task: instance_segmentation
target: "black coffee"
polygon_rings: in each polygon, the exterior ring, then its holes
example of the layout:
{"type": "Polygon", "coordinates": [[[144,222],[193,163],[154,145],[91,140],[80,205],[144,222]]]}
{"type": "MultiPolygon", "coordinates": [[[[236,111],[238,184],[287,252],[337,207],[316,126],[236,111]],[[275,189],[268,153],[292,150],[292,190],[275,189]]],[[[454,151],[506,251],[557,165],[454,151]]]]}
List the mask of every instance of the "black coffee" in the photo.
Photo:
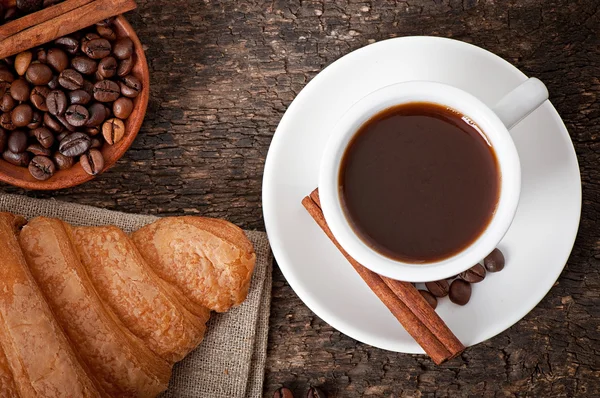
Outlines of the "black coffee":
{"type": "Polygon", "coordinates": [[[424,263],[441,260],[459,252],[476,240],[489,224],[497,206],[500,184],[499,169],[494,151],[478,128],[461,114],[442,106],[429,103],[411,103],[391,107],[374,116],[361,127],[350,143],[343,157],[339,178],[341,196],[347,219],[364,242],[385,256],[402,261],[424,263]]]}

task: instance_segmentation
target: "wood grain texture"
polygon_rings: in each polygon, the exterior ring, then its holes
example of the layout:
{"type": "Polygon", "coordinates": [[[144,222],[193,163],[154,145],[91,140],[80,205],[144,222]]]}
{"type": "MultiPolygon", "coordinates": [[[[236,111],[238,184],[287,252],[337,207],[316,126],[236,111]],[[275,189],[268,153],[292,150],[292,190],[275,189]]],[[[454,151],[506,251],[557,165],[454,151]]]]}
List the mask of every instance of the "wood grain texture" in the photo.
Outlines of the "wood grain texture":
{"type": "MultiPolygon", "coordinates": [[[[600,117],[600,34],[600,3],[594,0],[419,0],[339,1],[258,0],[234,1],[140,0],[136,11],[128,15],[147,48],[151,77],[151,97],[146,121],[132,148],[112,170],[83,186],[56,193],[25,193],[35,197],[51,197],[124,211],[167,215],[194,214],[225,218],[245,228],[264,229],[260,201],[262,170],[271,137],[288,104],[309,80],[337,58],[371,42],[397,36],[421,34],[447,36],[482,46],[508,60],[527,74],[538,77],[548,85],[552,101],[564,119],[575,144],[582,171],[584,203],[580,233],[566,269],[547,297],[523,320],[499,336],[465,351],[461,358],[439,367],[424,357],[384,352],[353,341],[331,328],[305,307],[286,283],[280,272],[275,269],[265,397],[282,385],[290,386],[299,397],[312,382],[334,397],[514,397],[600,397],[600,117]]],[[[24,192],[4,186],[4,191],[24,192]]]]}

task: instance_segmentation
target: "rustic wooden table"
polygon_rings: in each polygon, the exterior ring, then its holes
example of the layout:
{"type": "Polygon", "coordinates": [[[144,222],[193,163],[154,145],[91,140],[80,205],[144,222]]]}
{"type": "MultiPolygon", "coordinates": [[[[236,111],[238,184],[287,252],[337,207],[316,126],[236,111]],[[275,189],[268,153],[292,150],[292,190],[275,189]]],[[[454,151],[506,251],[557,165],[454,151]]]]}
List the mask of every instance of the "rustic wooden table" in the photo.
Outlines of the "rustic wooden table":
{"type": "Polygon", "coordinates": [[[449,0],[313,1],[261,0],[232,1],[138,0],[139,8],[129,16],[146,47],[151,73],[151,98],[145,125],[131,149],[113,170],[80,187],[60,192],[25,192],[3,185],[1,190],[39,197],[50,197],[129,212],[160,214],[197,214],[226,218],[246,228],[264,229],[261,205],[261,180],[264,161],[274,131],[287,106],[310,79],[340,56],[374,41],[405,35],[436,35],[450,37],[479,45],[505,58],[527,74],[541,78],[547,84],[553,101],[571,133],[581,165],[584,202],[580,233],[566,269],[547,297],[527,316],[503,334],[467,350],[462,357],[438,367],[425,357],[390,353],[361,344],[335,331],[305,307],[275,267],[271,322],[264,394],[269,397],[281,384],[291,387],[299,397],[309,383],[316,384],[333,397],[386,396],[460,397],[465,396],[600,397],[600,193],[600,103],[596,102],[600,91],[600,3],[596,0],[449,0]]]}

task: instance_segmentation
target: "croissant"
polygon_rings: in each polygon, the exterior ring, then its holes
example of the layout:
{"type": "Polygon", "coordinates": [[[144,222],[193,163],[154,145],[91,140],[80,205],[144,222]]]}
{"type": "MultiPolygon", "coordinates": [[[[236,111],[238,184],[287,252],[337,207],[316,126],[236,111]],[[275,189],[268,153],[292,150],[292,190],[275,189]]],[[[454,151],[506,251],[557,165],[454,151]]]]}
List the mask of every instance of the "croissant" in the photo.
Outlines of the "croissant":
{"type": "Polygon", "coordinates": [[[129,236],[116,227],[73,227],[57,219],[35,218],[28,223],[20,217],[0,212],[0,251],[4,254],[0,268],[0,397],[153,397],[167,388],[173,364],[183,358],[202,341],[211,310],[225,311],[245,300],[256,257],[251,244],[240,229],[225,221],[196,217],[165,218],[145,227],[129,236]]]}

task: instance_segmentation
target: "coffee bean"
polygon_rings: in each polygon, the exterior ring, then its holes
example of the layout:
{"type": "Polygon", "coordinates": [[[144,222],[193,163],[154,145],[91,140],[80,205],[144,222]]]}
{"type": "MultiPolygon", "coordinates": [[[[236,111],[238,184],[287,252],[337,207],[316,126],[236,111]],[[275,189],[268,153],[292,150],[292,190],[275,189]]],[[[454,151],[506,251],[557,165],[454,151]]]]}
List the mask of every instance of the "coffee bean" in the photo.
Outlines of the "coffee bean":
{"type": "Polygon", "coordinates": [[[69,90],[75,90],[83,88],[84,78],[80,73],[75,70],[71,69],[66,69],[60,73],[59,78],[59,84],[63,87],[69,90]]]}
{"type": "Polygon", "coordinates": [[[9,135],[7,131],[1,128],[0,129],[0,152],[2,152],[6,149],[8,138],[9,135]]]}
{"type": "Polygon", "coordinates": [[[103,124],[102,128],[102,132],[106,142],[110,145],[116,144],[121,141],[124,136],[125,132],[125,126],[122,120],[117,118],[113,118],[108,120],[103,124]]]}
{"type": "Polygon", "coordinates": [[[10,89],[10,93],[14,100],[22,102],[27,100],[30,94],[30,90],[29,85],[26,80],[22,79],[17,79],[12,82],[10,89]]]}
{"type": "Polygon", "coordinates": [[[34,136],[39,143],[41,145],[45,148],[51,148],[55,141],[54,135],[52,134],[48,128],[44,127],[40,127],[32,131],[33,136],[34,136]]]}
{"type": "Polygon", "coordinates": [[[89,118],[87,124],[89,126],[98,126],[102,124],[107,118],[106,109],[103,104],[98,103],[94,103],[88,108],[89,114],[89,118]]]}
{"type": "Polygon", "coordinates": [[[274,396],[273,398],[294,398],[292,391],[287,388],[283,387],[282,387],[275,391],[274,396]]]}
{"type": "Polygon", "coordinates": [[[34,111],[33,114],[31,122],[27,125],[27,129],[33,130],[41,126],[43,118],[42,114],[38,111],[34,111]]]}
{"type": "Polygon", "coordinates": [[[418,290],[419,292],[431,307],[434,309],[437,307],[437,298],[432,294],[428,291],[424,290],[418,290]]]}
{"type": "Polygon", "coordinates": [[[464,280],[470,283],[476,283],[480,282],[485,278],[486,272],[485,268],[479,263],[474,266],[460,274],[460,277],[464,280]]]}
{"type": "Polygon", "coordinates": [[[40,62],[45,64],[46,62],[47,64],[47,51],[43,48],[38,48],[36,54],[36,59],[40,62]]]}
{"type": "Polygon", "coordinates": [[[76,131],[76,127],[72,125],[68,122],[64,116],[59,116],[61,115],[57,116],[56,117],[56,118],[63,126],[64,127],[71,132],[75,132],[76,131]]]}
{"type": "Polygon", "coordinates": [[[7,130],[12,131],[16,129],[16,127],[12,122],[12,120],[11,113],[3,113],[0,117],[0,127],[7,130]]]}
{"type": "Polygon", "coordinates": [[[59,170],[65,170],[71,168],[74,164],[74,158],[66,156],[58,152],[57,152],[53,155],[53,159],[56,165],[59,170]]]}
{"type": "Polygon", "coordinates": [[[26,152],[19,153],[15,153],[9,150],[5,150],[2,155],[3,159],[8,162],[14,165],[22,167],[26,167],[29,163],[31,158],[30,154],[26,152]]]}
{"type": "Polygon", "coordinates": [[[51,156],[52,152],[50,149],[45,148],[41,145],[37,143],[33,143],[27,147],[26,151],[33,154],[35,156],[51,156]]]}
{"type": "Polygon", "coordinates": [[[14,153],[21,153],[26,151],[27,147],[27,135],[24,131],[20,130],[14,130],[10,135],[8,139],[7,146],[10,151],[14,153]]]}
{"type": "Polygon", "coordinates": [[[44,112],[48,112],[48,107],[46,99],[51,90],[46,86],[35,86],[30,94],[30,102],[39,110],[44,112]]]}
{"type": "Polygon", "coordinates": [[[92,137],[97,135],[100,134],[101,130],[98,126],[94,126],[90,127],[86,127],[85,132],[92,137]]]}
{"type": "Polygon", "coordinates": [[[450,286],[449,295],[450,300],[454,303],[461,306],[466,304],[469,302],[471,295],[471,284],[461,279],[455,279],[450,286]]]}
{"type": "Polygon", "coordinates": [[[29,170],[31,175],[38,180],[43,181],[48,179],[54,175],[56,168],[52,160],[45,156],[35,156],[29,164],[29,170]]]}
{"type": "Polygon", "coordinates": [[[94,84],[91,82],[87,80],[84,80],[84,83],[82,89],[92,96],[93,96],[93,94],[94,84]]]}
{"type": "Polygon", "coordinates": [[[117,40],[114,46],[113,53],[118,59],[123,60],[132,56],[134,46],[132,41],[129,37],[125,37],[117,40]]]}
{"type": "Polygon", "coordinates": [[[74,38],[69,36],[64,36],[66,37],[62,37],[55,40],[55,44],[62,48],[68,53],[72,55],[76,54],[79,48],[79,42],[75,39],[74,38]]]}
{"type": "Polygon", "coordinates": [[[91,145],[91,141],[90,137],[83,133],[76,132],[71,134],[66,137],[60,142],[59,149],[60,153],[66,156],[77,157],[88,151],[91,145]]]}
{"type": "Polygon", "coordinates": [[[132,75],[128,75],[123,78],[119,85],[121,92],[125,97],[134,98],[142,91],[142,84],[139,79],[132,75]]]}
{"type": "Polygon", "coordinates": [[[60,73],[66,69],[69,65],[69,60],[68,56],[66,52],[59,48],[50,48],[47,53],[47,64],[51,66],[54,70],[60,73]]]}
{"type": "Polygon", "coordinates": [[[0,100],[0,111],[5,112],[10,112],[15,107],[17,103],[14,99],[10,94],[11,93],[5,93],[0,100]]]}
{"type": "Polygon", "coordinates": [[[107,56],[111,53],[112,47],[109,41],[103,38],[94,38],[90,40],[86,40],[82,42],[82,52],[86,54],[89,58],[96,59],[101,59],[107,56]]]}
{"type": "Polygon", "coordinates": [[[444,297],[449,294],[448,293],[449,289],[449,285],[447,281],[445,280],[441,280],[437,281],[429,282],[425,283],[426,288],[435,296],[438,297],[444,297]]]}
{"type": "Polygon", "coordinates": [[[72,68],[81,73],[86,75],[90,75],[95,73],[98,69],[98,63],[92,59],[86,56],[77,56],[71,60],[71,64],[72,68]]]}
{"type": "Polygon", "coordinates": [[[32,107],[28,104],[21,104],[14,108],[11,114],[12,119],[12,123],[17,127],[24,127],[28,125],[31,121],[33,116],[33,111],[32,107]]]}
{"type": "Polygon", "coordinates": [[[48,113],[45,113],[43,117],[43,121],[44,125],[50,129],[52,131],[56,133],[59,133],[63,131],[63,126],[55,119],[48,113]]]}
{"type": "Polygon", "coordinates": [[[52,90],[48,95],[46,99],[47,108],[50,113],[55,116],[62,115],[64,114],[67,108],[67,99],[65,93],[61,90],[52,90]]]}
{"type": "Polygon", "coordinates": [[[100,76],[104,79],[106,79],[114,77],[117,71],[117,61],[113,56],[109,56],[102,59],[99,64],[98,68],[98,72],[100,76]]]}
{"type": "Polygon", "coordinates": [[[103,144],[103,143],[99,138],[95,137],[94,136],[91,140],[91,144],[90,148],[97,149],[98,149],[102,148],[103,144]]]}
{"type": "Polygon", "coordinates": [[[78,127],[84,126],[87,123],[89,116],[88,110],[84,106],[80,105],[72,105],[66,110],[65,117],[68,123],[73,126],[78,127]]]}
{"type": "Polygon", "coordinates": [[[89,151],[80,157],[80,162],[82,167],[86,173],[94,176],[98,174],[103,170],[104,166],[104,159],[102,154],[99,150],[95,149],[90,149],[89,151]]]}
{"type": "Polygon", "coordinates": [[[3,68],[1,69],[0,70],[0,82],[4,82],[11,83],[15,80],[15,76],[14,75],[10,70],[3,68]]]}
{"type": "Polygon", "coordinates": [[[8,93],[10,96],[10,88],[11,84],[7,82],[0,82],[0,97],[1,97],[8,93]]]}
{"type": "Polygon", "coordinates": [[[505,264],[505,259],[503,254],[500,250],[496,248],[484,259],[484,264],[487,271],[492,272],[499,272],[504,268],[505,264]]]}
{"type": "Polygon", "coordinates": [[[117,74],[119,77],[123,77],[130,74],[132,72],[134,65],[134,60],[133,56],[132,56],[121,61],[118,66],[117,70],[117,74]]]}
{"type": "Polygon", "coordinates": [[[54,75],[52,79],[48,84],[47,86],[52,90],[54,90],[60,88],[59,79],[58,81],[58,76],[54,75]]]}
{"type": "Polygon", "coordinates": [[[96,23],[96,26],[107,26],[109,27],[113,25],[114,23],[115,17],[111,17],[102,20],[96,23]]]}
{"type": "Polygon", "coordinates": [[[92,97],[89,93],[84,90],[77,90],[69,92],[68,97],[69,95],[69,102],[74,105],[85,105],[89,103],[91,101],[92,97]]]}
{"type": "Polygon", "coordinates": [[[41,9],[43,5],[43,0],[16,0],[16,8],[23,12],[27,14],[35,12],[41,9]]]}
{"type": "Polygon", "coordinates": [[[116,40],[117,36],[114,30],[109,26],[103,26],[97,25],[96,28],[98,35],[108,40],[112,41],[116,40]]]}
{"type": "Polygon", "coordinates": [[[60,143],[61,142],[62,142],[64,138],[65,138],[72,133],[71,132],[67,130],[64,131],[60,133],[60,134],[56,136],[56,141],[60,143]]]}
{"type": "Polygon", "coordinates": [[[120,94],[120,89],[118,84],[112,81],[108,80],[103,80],[96,83],[94,87],[94,97],[97,101],[104,102],[112,102],[119,98],[120,94]]]}
{"type": "Polygon", "coordinates": [[[18,75],[23,76],[26,72],[31,63],[33,58],[33,54],[29,51],[25,51],[18,54],[15,59],[14,67],[18,75]]]}
{"type": "Polygon", "coordinates": [[[131,114],[133,110],[133,103],[131,99],[125,97],[121,97],[114,102],[112,110],[113,114],[118,118],[124,120],[128,118],[131,114]]]}
{"type": "Polygon", "coordinates": [[[53,76],[52,70],[47,65],[40,63],[32,63],[28,68],[25,75],[27,80],[33,84],[42,86],[48,84],[51,80],[53,76]]]}

